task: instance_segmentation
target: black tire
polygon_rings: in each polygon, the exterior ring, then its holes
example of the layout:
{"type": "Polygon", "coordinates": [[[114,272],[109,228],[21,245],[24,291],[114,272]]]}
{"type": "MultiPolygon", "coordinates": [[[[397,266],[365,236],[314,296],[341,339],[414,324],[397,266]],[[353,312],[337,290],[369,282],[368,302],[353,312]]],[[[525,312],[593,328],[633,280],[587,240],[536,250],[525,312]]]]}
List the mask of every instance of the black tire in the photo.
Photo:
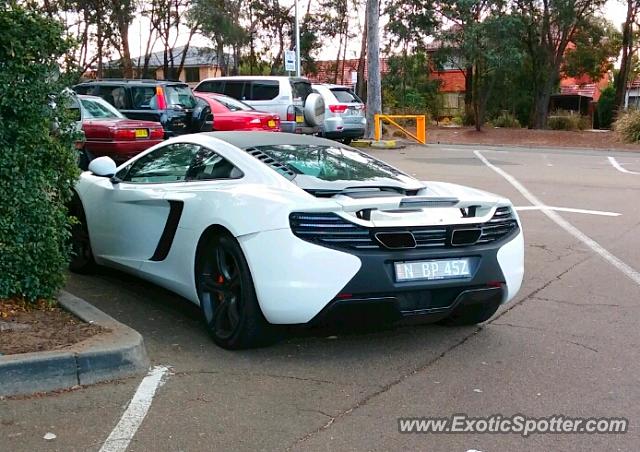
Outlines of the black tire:
{"type": "Polygon", "coordinates": [[[206,329],[216,344],[226,349],[244,349],[268,345],[278,340],[277,328],[267,322],[260,308],[249,268],[239,244],[233,237],[227,234],[217,234],[209,237],[198,252],[196,263],[195,277],[202,315],[206,329]]]}
{"type": "Polygon", "coordinates": [[[486,303],[477,303],[459,306],[447,317],[439,322],[439,324],[447,326],[464,326],[473,325],[487,321],[493,316],[500,306],[500,300],[486,303]]]}
{"type": "Polygon", "coordinates": [[[345,138],[342,140],[343,144],[348,145],[352,142],[352,138],[345,138]]]}
{"type": "Polygon", "coordinates": [[[75,222],[72,226],[71,231],[71,242],[72,254],[69,263],[69,268],[72,272],[82,274],[92,273],[95,269],[96,265],[92,251],[88,228],[86,222],[86,216],[80,199],[76,194],[73,198],[69,210],[69,214],[75,218],[75,222]]]}

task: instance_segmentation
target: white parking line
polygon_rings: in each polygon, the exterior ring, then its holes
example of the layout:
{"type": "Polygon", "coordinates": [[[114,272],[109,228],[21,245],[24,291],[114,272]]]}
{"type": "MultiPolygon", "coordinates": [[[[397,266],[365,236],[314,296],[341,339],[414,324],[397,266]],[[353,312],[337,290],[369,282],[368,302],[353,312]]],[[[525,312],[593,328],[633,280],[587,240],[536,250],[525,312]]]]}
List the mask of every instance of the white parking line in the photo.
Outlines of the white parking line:
{"type": "Polygon", "coordinates": [[[619,171],[623,173],[640,175],[640,173],[628,170],[621,166],[614,157],[610,156],[609,155],[608,159],[612,166],[619,171]]]}
{"type": "Polygon", "coordinates": [[[138,387],[136,392],[120,420],[104,443],[99,452],[125,452],[131,441],[145,417],[150,407],[155,394],[169,368],[165,366],[154,366],[144,378],[138,387]]]}
{"type": "Polygon", "coordinates": [[[518,211],[526,211],[547,209],[557,211],[595,215],[616,217],[622,215],[619,213],[611,212],[585,209],[573,208],[562,207],[546,206],[537,206],[533,205],[531,206],[518,206],[514,208],[518,211]]]}
{"type": "Polygon", "coordinates": [[[640,273],[609,252],[598,243],[583,233],[567,221],[554,211],[549,209],[534,195],[530,192],[516,179],[508,173],[488,161],[477,149],[474,153],[484,164],[504,178],[532,204],[539,207],[541,212],[567,232],[586,245],[637,284],[640,285],[640,273]]]}

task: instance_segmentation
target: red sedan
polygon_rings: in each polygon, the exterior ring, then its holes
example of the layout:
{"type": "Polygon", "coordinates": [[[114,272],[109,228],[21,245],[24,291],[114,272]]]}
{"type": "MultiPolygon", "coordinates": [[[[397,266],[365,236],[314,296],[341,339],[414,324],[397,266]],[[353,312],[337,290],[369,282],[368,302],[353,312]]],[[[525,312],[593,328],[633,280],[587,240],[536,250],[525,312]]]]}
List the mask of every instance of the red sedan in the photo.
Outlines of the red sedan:
{"type": "Polygon", "coordinates": [[[196,96],[208,102],[214,115],[214,130],[219,131],[244,130],[275,131],[280,131],[280,119],[278,115],[257,111],[250,106],[233,98],[224,95],[213,93],[195,92],[196,96]]]}
{"type": "Polygon", "coordinates": [[[154,145],[164,141],[164,130],[160,123],[149,121],[127,119],[126,117],[107,102],[96,96],[78,95],[82,122],[81,124],[85,137],[84,147],[86,163],[93,158],[101,156],[108,156],[117,162],[123,162],[154,145]]]}

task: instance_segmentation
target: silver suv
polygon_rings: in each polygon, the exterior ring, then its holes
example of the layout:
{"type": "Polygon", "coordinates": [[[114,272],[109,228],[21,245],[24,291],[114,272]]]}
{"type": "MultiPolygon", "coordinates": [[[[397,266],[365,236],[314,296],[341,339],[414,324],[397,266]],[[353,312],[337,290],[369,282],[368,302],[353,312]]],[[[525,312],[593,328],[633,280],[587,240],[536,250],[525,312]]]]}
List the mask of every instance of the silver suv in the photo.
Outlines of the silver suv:
{"type": "Polygon", "coordinates": [[[310,82],[305,78],[301,78],[281,76],[230,76],[205,79],[196,86],[194,92],[210,92],[223,94],[244,102],[257,110],[279,115],[282,132],[310,134],[317,134],[321,132],[325,114],[325,106],[321,96],[313,92],[310,82]]]}
{"type": "Polygon", "coordinates": [[[366,125],[365,105],[351,89],[345,86],[330,84],[312,84],[313,91],[321,95],[325,104],[325,117],[321,134],[323,136],[331,139],[340,140],[348,144],[353,139],[358,139],[363,137],[365,133],[366,125]]]}

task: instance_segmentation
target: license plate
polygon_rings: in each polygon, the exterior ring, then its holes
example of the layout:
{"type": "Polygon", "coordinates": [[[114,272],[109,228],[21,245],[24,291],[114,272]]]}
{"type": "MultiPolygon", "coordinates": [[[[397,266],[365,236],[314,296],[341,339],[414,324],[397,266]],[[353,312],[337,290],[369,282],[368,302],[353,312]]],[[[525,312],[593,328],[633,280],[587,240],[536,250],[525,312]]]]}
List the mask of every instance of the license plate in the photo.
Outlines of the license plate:
{"type": "Polygon", "coordinates": [[[268,120],[268,124],[267,122],[269,128],[275,128],[276,125],[274,120],[268,120]]]}
{"type": "Polygon", "coordinates": [[[420,261],[400,262],[394,262],[396,279],[397,282],[420,280],[438,280],[456,278],[471,277],[470,263],[470,259],[466,258],[459,259],[444,259],[420,261]]]}
{"type": "Polygon", "coordinates": [[[136,129],[135,133],[135,137],[138,138],[147,138],[148,136],[148,130],[146,129],[136,129]]]}
{"type": "Polygon", "coordinates": [[[304,116],[302,115],[296,115],[296,122],[299,123],[303,123],[304,121],[304,116]]]}

